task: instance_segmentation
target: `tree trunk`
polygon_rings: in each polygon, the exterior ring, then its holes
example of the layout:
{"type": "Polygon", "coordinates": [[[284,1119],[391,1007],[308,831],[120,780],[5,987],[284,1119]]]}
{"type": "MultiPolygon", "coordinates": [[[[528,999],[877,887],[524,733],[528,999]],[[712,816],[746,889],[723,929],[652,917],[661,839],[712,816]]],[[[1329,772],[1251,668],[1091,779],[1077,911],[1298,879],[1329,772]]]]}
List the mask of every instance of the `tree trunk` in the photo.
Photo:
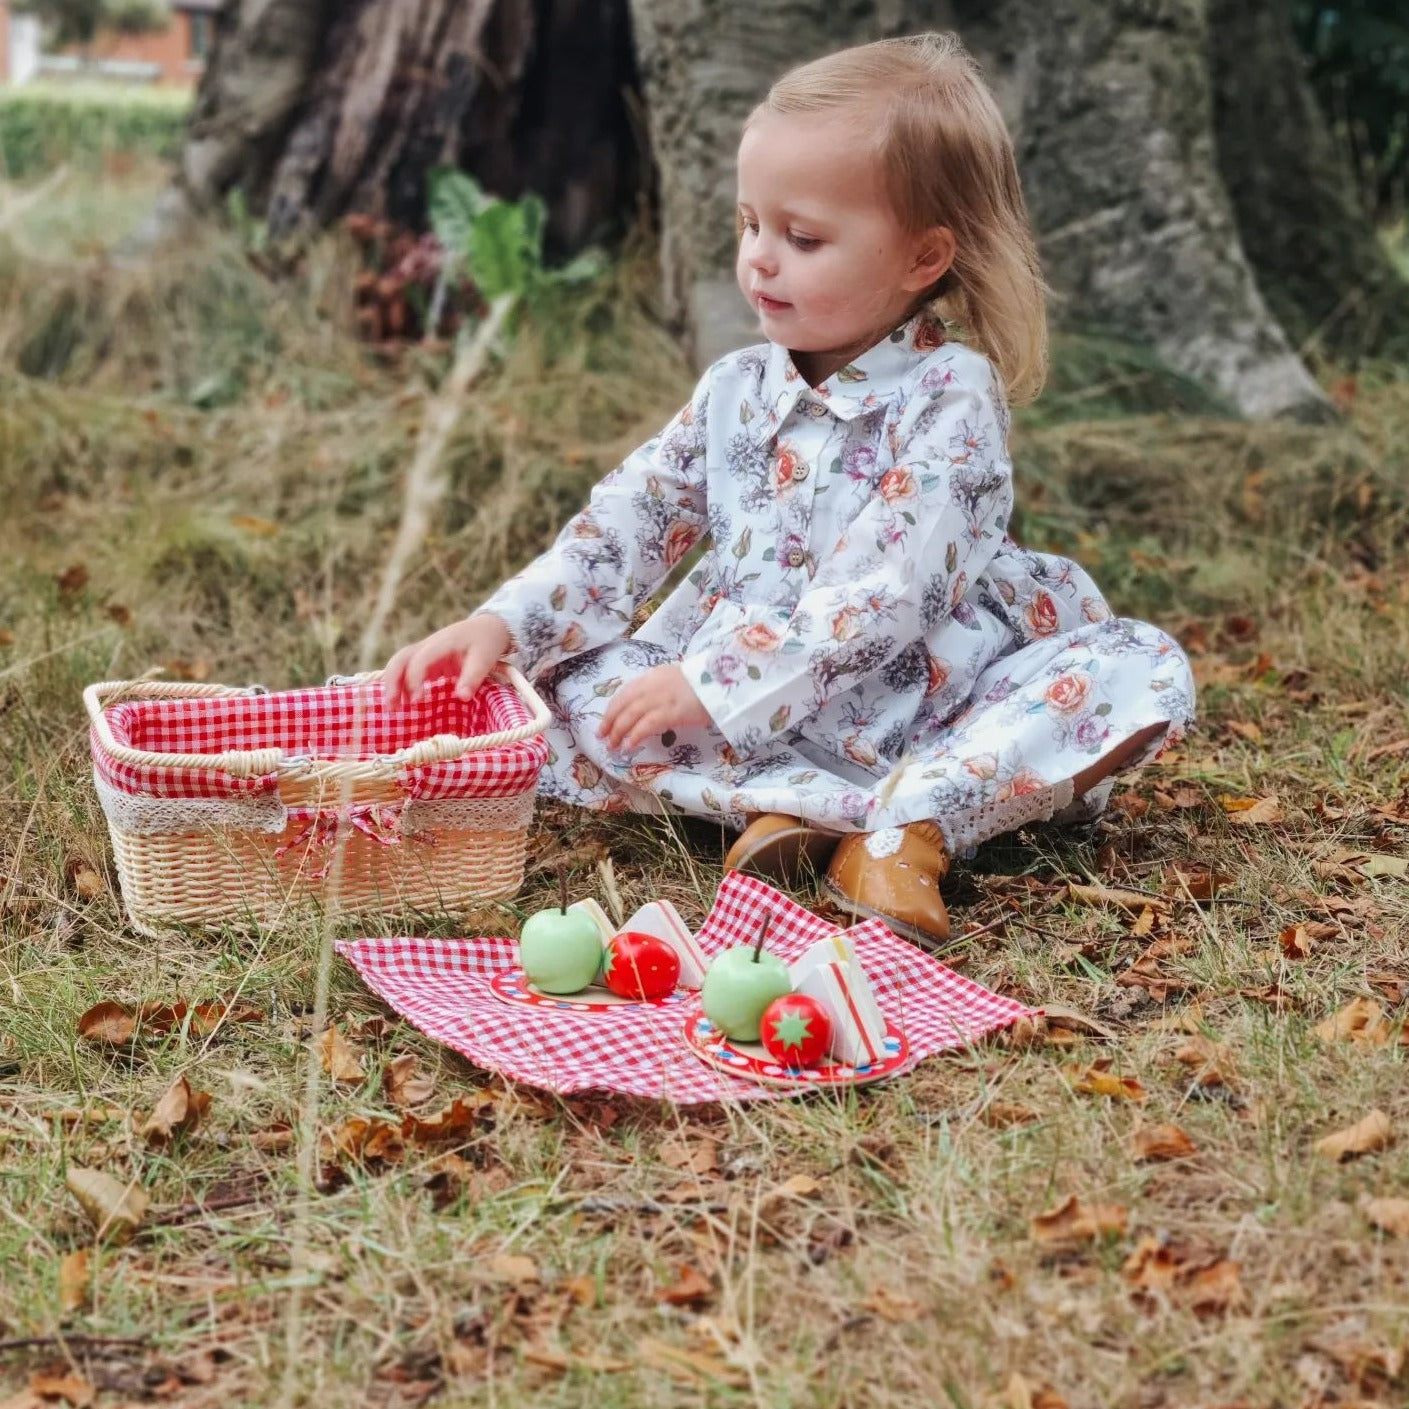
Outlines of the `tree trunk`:
{"type": "Polygon", "coordinates": [[[265,3],[228,5],[216,15],[213,51],[193,108],[178,181],[181,192],[202,210],[277,157],[320,50],[332,7],[329,0],[269,0],[265,3]]]}
{"type": "MultiPolygon", "coordinates": [[[[229,0],[196,108],[180,181],[186,202],[206,208],[238,185],[278,235],[361,208],[415,225],[423,218],[426,169],[440,161],[461,164],[506,197],[532,188],[548,201],[550,250],[568,252],[635,210],[650,172],[628,114],[639,64],[657,173],[667,308],[701,363],[759,334],[733,283],[734,154],[742,120],[779,71],[840,45],[937,26],[958,29],[982,63],[1009,121],[1060,324],[1150,345],[1172,366],[1217,389],[1246,415],[1323,414],[1327,405],[1259,291],[1218,162],[1221,152],[1243,213],[1253,156],[1226,97],[1217,107],[1227,135],[1216,149],[1207,5],[1214,5],[1219,52],[1234,0],[765,0],[343,0],[229,0]]],[[[1261,239],[1302,170],[1267,178],[1246,221],[1258,260],[1295,268],[1297,249],[1283,240],[1275,260],[1261,239]]],[[[1309,296],[1292,300],[1308,320],[1324,320],[1309,296]]],[[[1304,231],[1316,224],[1302,213],[1283,223],[1304,231]]]]}
{"type": "Polygon", "coordinates": [[[881,6],[826,7],[800,0],[763,9],[703,0],[683,13],[675,0],[634,0],[657,161],[663,170],[688,173],[662,182],[662,226],[670,235],[667,291],[678,317],[696,325],[699,361],[707,360],[738,340],[739,324],[709,315],[728,295],[734,151],[740,122],[774,73],[828,48],[933,26],[957,28],[983,64],[1010,124],[1048,278],[1058,295],[1056,317],[1063,325],[1147,343],[1170,365],[1216,388],[1246,415],[1322,414],[1326,402],[1266,306],[1242,252],[1232,211],[1216,167],[1202,0],[955,0],[947,6],[903,0],[881,15],[881,6]]]}
{"type": "Polygon", "coordinates": [[[766,0],[742,5],[736,0],[632,0],[632,15],[652,146],[660,176],[660,246],[667,315],[700,366],[709,363],[723,352],[761,338],[757,319],[735,286],[735,155],[743,121],[782,69],[850,43],[875,20],[877,6],[864,0],[821,5],[815,0],[766,0]]]}
{"type": "Polygon", "coordinates": [[[626,0],[351,0],[339,6],[300,0],[232,0],[222,14],[215,50],[200,91],[180,178],[187,199],[206,209],[238,185],[278,238],[358,209],[416,226],[424,222],[427,172],[438,163],[455,164],[474,172],[486,189],[510,199],[533,189],[549,204],[549,250],[579,249],[633,208],[643,165],[625,97],[636,84],[626,0]]]}
{"type": "Polygon", "coordinates": [[[1304,64],[1283,5],[1249,5],[1243,0],[1210,0],[1209,61],[1213,81],[1219,165],[1235,211],[1243,243],[1270,307],[1297,343],[1312,343],[1352,362],[1364,355],[1409,353],[1409,289],[1388,258],[1359,199],[1343,154],[1339,151],[1305,74],[1304,64]]]}
{"type": "Polygon", "coordinates": [[[1264,301],[1243,252],[1234,216],[1216,165],[1203,0],[1001,0],[997,5],[961,0],[957,26],[971,41],[1006,99],[1021,170],[1049,279],[1058,294],[1056,318],[1066,328],[1096,331],[1148,344],[1171,366],[1214,388],[1248,417],[1324,413],[1325,401],[1264,301]]]}

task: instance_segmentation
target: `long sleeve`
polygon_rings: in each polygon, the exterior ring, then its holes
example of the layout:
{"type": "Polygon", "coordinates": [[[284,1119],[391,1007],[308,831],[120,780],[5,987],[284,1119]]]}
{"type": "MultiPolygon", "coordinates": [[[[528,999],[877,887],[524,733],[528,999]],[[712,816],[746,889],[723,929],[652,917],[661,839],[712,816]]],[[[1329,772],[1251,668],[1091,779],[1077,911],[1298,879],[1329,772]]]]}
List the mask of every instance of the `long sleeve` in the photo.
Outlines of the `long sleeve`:
{"type": "Polygon", "coordinates": [[[896,428],[894,465],[878,477],[865,504],[819,564],[793,608],[721,602],[682,667],[720,731],[740,751],[755,748],[813,714],[835,695],[860,683],[949,616],[1001,545],[1012,506],[1011,466],[1006,451],[1006,406],[989,391],[944,381],[929,393],[922,381],[896,428]]]}
{"type": "Polygon", "coordinates": [[[642,445],[597,484],[586,507],[565,525],[552,546],[490,596],[477,610],[497,614],[508,624],[515,644],[510,658],[528,677],[536,677],[559,662],[627,634],[633,614],[707,529],[705,451],[710,376],[707,372],[687,404],[656,437],[642,445]]]}

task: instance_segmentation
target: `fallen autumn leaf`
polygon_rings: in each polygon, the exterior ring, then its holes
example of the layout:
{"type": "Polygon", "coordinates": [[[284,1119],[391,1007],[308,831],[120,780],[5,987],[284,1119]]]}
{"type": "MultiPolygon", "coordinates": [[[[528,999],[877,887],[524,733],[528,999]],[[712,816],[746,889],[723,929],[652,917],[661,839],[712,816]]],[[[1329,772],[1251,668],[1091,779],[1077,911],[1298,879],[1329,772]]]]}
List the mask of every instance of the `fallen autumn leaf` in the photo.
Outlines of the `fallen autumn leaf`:
{"type": "Polygon", "coordinates": [[[1409,1238],[1409,1198],[1397,1197],[1367,1197],[1362,1198],[1361,1207],[1367,1218],[1373,1225],[1394,1236],[1409,1238]]]}
{"type": "Polygon", "coordinates": [[[1238,1262],[1221,1258],[1199,1262],[1192,1261],[1176,1247],[1162,1239],[1147,1235],[1140,1240],[1122,1265],[1122,1276],[1131,1286],[1138,1300],[1148,1300],[1151,1293],[1160,1293],[1202,1315],[1225,1311],[1243,1300],[1243,1291],[1240,1279],[1241,1266],[1238,1262]]]}
{"type": "Polygon", "coordinates": [[[1164,1161],[1183,1158],[1196,1153],[1198,1148],[1192,1140],[1179,1126],[1172,1124],[1159,1124],[1139,1127],[1132,1136],[1132,1151],[1136,1161],[1164,1161]]]}
{"type": "Polygon", "coordinates": [[[335,1025],[330,1025],[318,1039],[318,1049],[323,1069],[337,1083],[356,1084],[365,1079],[365,1073],[358,1052],[343,1037],[335,1025]]]}
{"type": "Polygon", "coordinates": [[[1202,1087],[1232,1086],[1233,1082],[1234,1065],[1232,1052],[1226,1045],[1215,1041],[1202,1034],[1195,1034],[1177,1049],[1174,1055],[1176,1061],[1193,1069],[1195,1082],[1202,1087]]]}
{"type": "Polygon", "coordinates": [[[862,1304],[863,1308],[881,1316],[884,1320],[897,1324],[918,1320],[924,1314],[925,1308],[918,1300],[895,1293],[882,1284],[873,1288],[862,1304]]]}
{"type": "Polygon", "coordinates": [[[1054,1208],[1036,1216],[1030,1221],[1033,1239],[1046,1244],[1059,1244],[1092,1241],[1101,1237],[1119,1235],[1126,1230],[1128,1212],[1123,1206],[1107,1204],[1083,1204],[1076,1195],[1069,1195],[1065,1201],[1054,1208]]]}
{"type": "Polygon", "coordinates": [[[664,1139],[659,1148],[659,1158],[666,1167],[687,1171],[697,1175],[703,1175],[715,1172],[718,1166],[718,1142],[707,1137],[693,1136],[685,1132],[677,1132],[664,1139]]]}
{"type": "Polygon", "coordinates": [[[1069,1409],[1067,1400],[1047,1383],[1033,1387],[1020,1373],[1014,1372],[1009,1378],[1000,1409],[1069,1409]]]}
{"type": "Polygon", "coordinates": [[[1077,1092],[1139,1102],[1147,1100],[1147,1094],[1137,1078],[1120,1076],[1107,1070],[1104,1059],[1084,1069],[1075,1067],[1065,1069],[1073,1090],[1077,1092]]]}
{"type": "Polygon", "coordinates": [[[29,1392],[44,1401],[62,1400],[74,1409],[86,1409],[94,1403],[95,1391],[91,1383],[73,1372],[52,1371],[36,1373],[30,1377],[29,1392]]]}
{"type": "Polygon", "coordinates": [[[122,1004],[109,1000],[98,1003],[86,1011],[78,1020],[77,1029],[78,1035],[85,1040],[112,1046],[124,1046],[130,1041],[136,1029],[136,1017],[122,1004]]]}
{"type": "Polygon", "coordinates": [[[402,1119],[401,1132],[403,1136],[419,1144],[465,1143],[479,1129],[482,1122],[492,1116],[494,1101],[488,1092],[478,1091],[466,1096],[458,1096],[446,1107],[434,1115],[424,1118],[409,1112],[402,1119]]]}
{"type": "Polygon", "coordinates": [[[683,1265],[676,1282],[658,1292],[656,1299],[670,1305],[692,1305],[706,1301],[714,1296],[714,1287],[712,1281],[693,1266],[683,1265]]]}
{"type": "Polygon", "coordinates": [[[73,878],[74,889],[81,899],[90,901],[105,894],[106,886],[101,876],[90,868],[84,867],[77,871],[73,878]]]}
{"type": "Polygon", "coordinates": [[[1355,1124],[1341,1129],[1315,1142],[1314,1148],[1317,1153],[1338,1162],[1358,1155],[1375,1152],[1387,1147],[1392,1141],[1391,1119],[1383,1111],[1375,1109],[1355,1124]]]}
{"type": "Polygon", "coordinates": [[[651,1337],[645,1337],[637,1344],[637,1354],[642,1363],[662,1370],[677,1377],[692,1380],[716,1381],[727,1386],[742,1387],[748,1383],[748,1378],[744,1371],[728,1364],[724,1359],[710,1353],[680,1348],[651,1337]]]}
{"type": "Polygon", "coordinates": [[[1070,883],[1066,886],[1066,896],[1072,903],[1097,906],[1108,905],[1132,911],[1138,914],[1148,907],[1158,911],[1166,910],[1169,903],[1166,899],[1136,891],[1097,885],[1070,883]]]}
{"type": "Polygon", "coordinates": [[[1180,1299],[1197,1314],[1204,1315],[1225,1311],[1243,1301],[1244,1295],[1240,1280],[1241,1264],[1234,1260],[1222,1259],[1196,1269],[1179,1281],[1180,1299]]]}
{"type": "Polygon", "coordinates": [[[1388,1045],[1392,1037],[1391,1027],[1379,1003],[1366,997],[1358,997],[1313,1029],[1313,1033],[1323,1044],[1346,1041],[1369,1047],[1388,1045]]]}
{"type": "Polygon", "coordinates": [[[192,1131],[209,1110],[211,1099],[209,1092],[192,1090],[186,1077],[182,1076],[175,1081],[162,1096],[148,1119],[139,1127],[138,1134],[154,1145],[160,1145],[171,1139],[175,1133],[192,1131]]]}
{"type": "Polygon", "coordinates": [[[534,1260],[524,1255],[501,1253],[490,1257],[487,1267],[489,1274],[495,1281],[510,1282],[518,1284],[536,1282],[540,1280],[539,1270],[534,1260]]]}
{"type": "Polygon", "coordinates": [[[1279,798],[1275,794],[1262,798],[1234,798],[1224,799],[1223,804],[1231,823],[1241,826],[1273,825],[1284,820],[1279,798]]]}
{"type": "Polygon", "coordinates": [[[86,1247],[76,1249],[65,1255],[60,1262],[59,1275],[60,1303],[64,1312],[73,1312],[81,1310],[87,1302],[90,1285],[90,1264],[89,1251],[86,1247]]]}
{"type": "Polygon", "coordinates": [[[1019,1104],[997,1101],[991,1101],[979,1111],[979,1117],[984,1124],[996,1129],[1002,1129],[1033,1123],[1040,1118],[1038,1112],[1029,1107],[1019,1104]]]}
{"type": "Polygon", "coordinates": [[[385,1068],[383,1074],[383,1089],[391,1104],[402,1107],[416,1106],[429,1101],[434,1094],[434,1079],[419,1071],[416,1055],[408,1053],[393,1059],[385,1068]]]}
{"type": "Polygon", "coordinates": [[[1284,957],[1290,960],[1305,960],[1312,951],[1312,940],[1304,924],[1296,924],[1285,928],[1279,936],[1279,946],[1284,957]]]}
{"type": "Polygon", "coordinates": [[[128,1239],[141,1224],[149,1204],[149,1196],[136,1183],[122,1184],[104,1172],[70,1164],[66,1176],[66,1184],[99,1236],[109,1235],[119,1242],[128,1239]]]}
{"type": "Polygon", "coordinates": [[[818,1180],[806,1174],[795,1174],[771,1190],[763,1196],[762,1202],[769,1202],[780,1199],[791,1198],[809,1198],[819,1193],[822,1187],[818,1180]]]}

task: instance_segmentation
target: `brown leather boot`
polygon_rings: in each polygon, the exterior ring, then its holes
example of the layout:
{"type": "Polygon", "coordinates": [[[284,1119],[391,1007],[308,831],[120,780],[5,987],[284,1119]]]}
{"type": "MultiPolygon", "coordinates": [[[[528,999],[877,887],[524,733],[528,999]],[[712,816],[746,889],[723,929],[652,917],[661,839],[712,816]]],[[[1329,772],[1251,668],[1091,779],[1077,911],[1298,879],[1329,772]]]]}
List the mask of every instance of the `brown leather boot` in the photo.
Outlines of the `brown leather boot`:
{"type": "Polygon", "coordinates": [[[807,870],[817,873],[825,866],[840,838],[835,834],[821,830],[790,815],[769,813],[754,817],[729,850],[724,862],[725,870],[736,869],[773,881],[791,884],[807,870]]]}
{"type": "Polygon", "coordinates": [[[942,943],[950,937],[948,912],[939,892],[939,883],[949,870],[950,860],[940,828],[933,822],[916,822],[901,828],[847,835],[837,847],[822,884],[840,908],[853,916],[880,918],[898,934],[921,943],[942,943]]]}

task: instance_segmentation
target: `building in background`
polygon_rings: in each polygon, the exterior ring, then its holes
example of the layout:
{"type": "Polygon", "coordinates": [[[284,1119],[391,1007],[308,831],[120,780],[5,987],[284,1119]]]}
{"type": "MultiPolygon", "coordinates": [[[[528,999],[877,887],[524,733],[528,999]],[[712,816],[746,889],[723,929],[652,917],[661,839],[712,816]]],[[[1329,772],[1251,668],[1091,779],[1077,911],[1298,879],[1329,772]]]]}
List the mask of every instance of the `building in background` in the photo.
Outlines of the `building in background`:
{"type": "Polygon", "coordinates": [[[41,27],[39,19],[33,15],[13,13],[6,0],[0,0],[0,85],[26,83],[38,74],[41,56],[41,27]]]}
{"type": "Polygon", "coordinates": [[[0,85],[18,85],[39,77],[58,80],[78,78],[188,88],[198,81],[211,46],[215,16],[224,0],[170,0],[171,18],[166,28],[143,33],[127,33],[102,29],[84,53],[75,45],[54,53],[42,51],[40,24],[33,15],[15,14],[9,0],[0,0],[0,85]]]}

